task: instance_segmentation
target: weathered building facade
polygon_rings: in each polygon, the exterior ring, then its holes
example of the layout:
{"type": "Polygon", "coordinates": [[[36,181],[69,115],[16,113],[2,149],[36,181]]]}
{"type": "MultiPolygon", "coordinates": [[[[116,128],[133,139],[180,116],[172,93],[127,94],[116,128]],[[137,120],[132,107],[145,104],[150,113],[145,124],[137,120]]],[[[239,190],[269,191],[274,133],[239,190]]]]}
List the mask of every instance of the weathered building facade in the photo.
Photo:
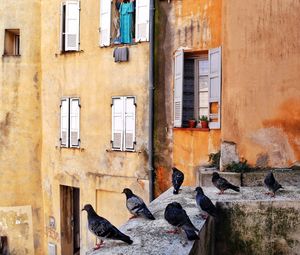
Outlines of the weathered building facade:
{"type": "Polygon", "coordinates": [[[198,1],[187,0],[183,1],[158,1],[156,49],[157,62],[156,79],[156,105],[155,132],[157,181],[156,186],[158,192],[166,189],[170,184],[170,169],[173,164],[183,170],[186,176],[185,185],[195,185],[198,166],[208,163],[208,154],[221,151],[221,168],[232,161],[247,160],[251,166],[263,167],[289,167],[300,161],[299,147],[300,131],[299,107],[300,91],[299,61],[300,47],[299,31],[296,27],[299,22],[299,1],[260,1],[216,0],[198,1]],[[203,115],[207,116],[212,121],[219,121],[220,125],[216,127],[214,122],[210,129],[196,128],[187,128],[188,119],[197,119],[203,115]],[[218,47],[220,54],[215,59],[212,54],[218,47]]]}

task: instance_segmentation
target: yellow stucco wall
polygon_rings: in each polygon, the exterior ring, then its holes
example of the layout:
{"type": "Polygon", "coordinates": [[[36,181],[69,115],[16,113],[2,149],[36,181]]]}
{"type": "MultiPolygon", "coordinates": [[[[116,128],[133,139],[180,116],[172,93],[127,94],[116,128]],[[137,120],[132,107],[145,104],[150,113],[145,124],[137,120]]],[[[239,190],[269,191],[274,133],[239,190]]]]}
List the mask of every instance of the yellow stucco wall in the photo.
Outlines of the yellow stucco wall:
{"type": "Polygon", "coordinates": [[[222,97],[223,101],[222,116],[222,140],[235,142],[240,157],[244,157],[250,163],[254,165],[263,163],[275,167],[286,167],[300,160],[300,87],[299,83],[300,79],[300,51],[299,22],[300,2],[292,0],[280,1],[271,0],[265,1],[256,0],[250,1],[230,0],[223,2],[223,90],[222,97]]]}
{"type": "Polygon", "coordinates": [[[20,29],[20,56],[2,56],[0,64],[0,167],[1,171],[0,178],[0,200],[2,229],[0,235],[4,234],[8,236],[10,254],[44,254],[43,245],[43,219],[42,196],[36,196],[41,193],[41,175],[40,171],[41,157],[41,125],[40,102],[40,83],[41,79],[40,58],[40,1],[32,0],[20,0],[18,1],[1,1],[0,6],[0,54],[4,54],[4,29],[20,29]],[[25,222],[18,224],[19,205],[27,209],[19,213],[26,216],[25,222]],[[23,240],[14,239],[21,233],[27,233],[23,240]],[[3,229],[5,221],[8,227],[3,229]]]}
{"type": "MultiPolygon", "coordinates": [[[[43,143],[42,170],[44,195],[45,227],[50,215],[56,219],[56,233],[60,235],[60,198],[59,185],[66,185],[80,188],[80,203],[81,209],[85,203],[91,203],[101,215],[108,218],[113,224],[119,225],[128,219],[125,205],[125,197],[121,193],[124,187],[132,187],[134,191],[142,195],[148,201],[147,145],[148,129],[148,80],[149,46],[147,42],[137,44],[129,47],[130,61],[125,63],[115,63],[113,57],[113,47],[102,48],[98,47],[99,35],[99,0],[81,1],[80,22],[80,52],[60,54],[59,49],[60,17],[60,0],[42,1],[42,89],[43,143]],[[136,152],[117,152],[111,151],[111,96],[136,96],[137,109],[136,116],[136,152]],[[69,96],[80,97],[81,108],[80,117],[81,147],[77,149],[60,148],[59,144],[60,132],[60,98],[69,96]],[[109,213],[109,211],[125,210],[119,214],[109,213]],[[121,200],[124,204],[120,207],[121,200]]],[[[94,239],[87,229],[86,215],[84,211],[81,215],[81,254],[83,254],[94,245],[94,239]]],[[[45,240],[45,246],[49,242],[57,244],[59,254],[61,254],[60,240],[49,234],[45,240]]]]}

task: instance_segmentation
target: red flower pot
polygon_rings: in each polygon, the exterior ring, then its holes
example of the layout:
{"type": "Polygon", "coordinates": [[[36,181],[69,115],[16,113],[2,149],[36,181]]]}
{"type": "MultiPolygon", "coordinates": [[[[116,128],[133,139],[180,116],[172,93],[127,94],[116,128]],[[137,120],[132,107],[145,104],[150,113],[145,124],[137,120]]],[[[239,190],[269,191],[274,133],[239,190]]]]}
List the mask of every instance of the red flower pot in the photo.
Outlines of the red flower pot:
{"type": "Polygon", "coordinates": [[[190,128],[195,128],[196,126],[196,120],[188,120],[189,129],[190,128]]]}
{"type": "Polygon", "coordinates": [[[208,122],[206,121],[201,121],[201,127],[204,128],[208,128],[208,122]]]}

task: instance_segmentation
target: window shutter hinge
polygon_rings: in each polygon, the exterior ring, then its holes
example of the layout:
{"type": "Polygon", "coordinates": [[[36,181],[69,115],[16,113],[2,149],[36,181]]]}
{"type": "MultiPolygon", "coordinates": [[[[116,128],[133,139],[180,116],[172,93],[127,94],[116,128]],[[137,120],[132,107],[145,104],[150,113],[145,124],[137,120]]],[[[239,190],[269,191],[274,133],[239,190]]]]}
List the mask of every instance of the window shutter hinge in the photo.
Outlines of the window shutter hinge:
{"type": "Polygon", "coordinates": [[[135,145],[138,143],[135,141],[132,143],[135,145]]]}
{"type": "Polygon", "coordinates": [[[135,107],[137,107],[137,103],[135,101],[134,103],[135,107]]]}
{"type": "Polygon", "coordinates": [[[111,103],[111,108],[113,105],[113,103],[111,103]]]}
{"type": "Polygon", "coordinates": [[[113,140],[111,140],[110,143],[113,144],[113,140]]]}
{"type": "Polygon", "coordinates": [[[78,104],[79,108],[81,108],[81,104],[78,104]]]}

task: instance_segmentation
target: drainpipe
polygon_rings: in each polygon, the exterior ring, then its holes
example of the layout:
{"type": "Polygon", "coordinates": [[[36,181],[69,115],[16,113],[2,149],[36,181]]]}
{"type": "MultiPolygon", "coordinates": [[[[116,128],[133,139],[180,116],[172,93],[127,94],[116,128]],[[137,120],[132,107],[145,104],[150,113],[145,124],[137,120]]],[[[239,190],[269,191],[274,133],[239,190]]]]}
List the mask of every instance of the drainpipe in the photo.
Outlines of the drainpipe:
{"type": "Polygon", "coordinates": [[[154,21],[155,13],[155,0],[150,0],[150,5],[149,28],[149,37],[150,35],[149,50],[150,55],[149,58],[149,126],[148,135],[149,139],[148,144],[148,149],[149,157],[148,161],[149,175],[149,198],[150,202],[154,200],[154,177],[153,154],[153,131],[154,117],[153,119],[154,105],[153,103],[154,99],[154,27],[155,19],[154,21]]]}

